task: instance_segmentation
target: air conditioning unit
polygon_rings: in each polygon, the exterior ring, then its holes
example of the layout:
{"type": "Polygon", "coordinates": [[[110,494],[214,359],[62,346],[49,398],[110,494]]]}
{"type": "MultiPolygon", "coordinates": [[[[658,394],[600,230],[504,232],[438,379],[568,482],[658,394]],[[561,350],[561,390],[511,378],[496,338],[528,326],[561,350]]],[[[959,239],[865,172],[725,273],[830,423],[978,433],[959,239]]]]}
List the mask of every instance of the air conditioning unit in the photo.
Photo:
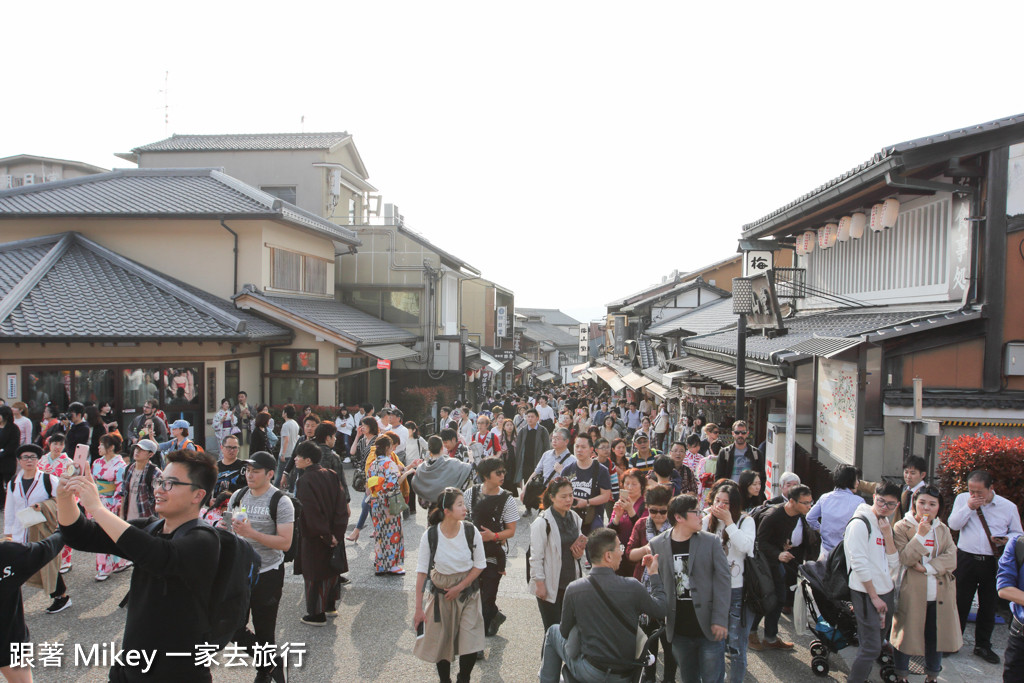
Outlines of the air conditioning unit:
{"type": "Polygon", "coordinates": [[[337,169],[332,169],[329,174],[330,195],[337,197],[341,196],[342,181],[341,171],[337,169]]]}
{"type": "Polygon", "coordinates": [[[35,174],[28,173],[24,175],[24,185],[30,185],[35,184],[35,174]]]}
{"type": "Polygon", "coordinates": [[[400,213],[397,205],[390,203],[384,203],[385,224],[390,225],[401,225],[403,222],[403,218],[400,213]]]}
{"type": "Polygon", "coordinates": [[[8,174],[0,175],[0,189],[9,189],[14,187],[14,179],[12,175],[8,174]]]}

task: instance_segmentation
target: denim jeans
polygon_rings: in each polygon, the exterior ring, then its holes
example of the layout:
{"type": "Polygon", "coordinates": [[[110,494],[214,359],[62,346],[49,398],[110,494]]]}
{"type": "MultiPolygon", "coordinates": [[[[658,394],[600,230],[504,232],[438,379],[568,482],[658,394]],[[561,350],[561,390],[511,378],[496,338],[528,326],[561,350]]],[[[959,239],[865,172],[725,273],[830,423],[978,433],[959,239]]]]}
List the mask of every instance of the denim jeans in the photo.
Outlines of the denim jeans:
{"type": "MultiPolygon", "coordinates": [[[[927,675],[937,677],[942,670],[942,653],[936,650],[937,642],[937,624],[936,601],[927,602],[926,620],[924,626],[925,658],[925,670],[927,675]]],[[[894,649],[894,662],[897,675],[905,678],[909,673],[910,656],[894,649]]]]}
{"type": "Polygon", "coordinates": [[[751,610],[743,607],[743,587],[732,588],[728,628],[729,632],[726,652],[729,662],[729,683],[742,683],[746,672],[747,664],[748,637],[753,623],[754,615],[751,610]]]}
{"type": "Polygon", "coordinates": [[[725,665],[725,641],[715,641],[702,637],[689,637],[676,634],[672,642],[673,653],[679,668],[680,679],[682,683],[720,683],[724,681],[725,665]]]}
{"type": "Polygon", "coordinates": [[[560,625],[556,623],[549,628],[546,633],[543,660],[540,672],[540,683],[560,683],[563,662],[567,668],[572,678],[581,683],[628,683],[632,680],[631,676],[620,675],[601,671],[592,665],[581,656],[574,658],[568,658],[565,651],[565,640],[560,631],[560,625]]]}
{"type": "Polygon", "coordinates": [[[361,505],[361,511],[355,528],[360,530],[365,526],[366,520],[370,513],[370,495],[364,495],[361,505]]]}

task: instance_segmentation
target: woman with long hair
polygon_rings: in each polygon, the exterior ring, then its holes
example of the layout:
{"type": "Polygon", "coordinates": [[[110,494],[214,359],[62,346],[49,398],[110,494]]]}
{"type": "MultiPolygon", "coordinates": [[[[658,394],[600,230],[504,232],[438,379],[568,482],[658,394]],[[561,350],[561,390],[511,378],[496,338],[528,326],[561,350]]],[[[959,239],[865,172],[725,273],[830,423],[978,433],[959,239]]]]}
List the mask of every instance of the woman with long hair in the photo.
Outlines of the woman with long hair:
{"type": "MultiPolygon", "coordinates": [[[[379,427],[375,418],[366,416],[360,423],[357,429],[354,440],[349,451],[354,471],[357,472],[364,471],[367,463],[379,434],[379,427]]],[[[357,542],[363,527],[370,512],[370,505],[369,496],[364,494],[361,505],[361,512],[354,529],[345,539],[351,542],[357,542]]]]}
{"type": "Polygon", "coordinates": [[[765,497],[763,493],[761,477],[758,472],[751,470],[744,470],[740,475],[738,485],[742,505],[741,510],[749,514],[755,508],[761,505],[765,502],[765,497]]]}
{"type": "Polygon", "coordinates": [[[956,602],[956,583],[953,573],[957,565],[957,550],[949,529],[938,516],[942,508],[942,497],[938,489],[932,486],[923,486],[913,494],[911,510],[893,526],[893,540],[899,555],[903,574],[892,624],[892,642],[897,675],[902,683],[906,683],[911,655],[925,658],[926,683],[936,683],[942,668],[942,653],[958,651],[963,643],[956,602]]]}
{"type": "MultiPolygon", "coordinates": [[[[632,468],[624,471],[620,476],[620,493],[619,498],[614,504],[612,513],[609,520],[608,526],[616,531],[623,546],[627,545],[632,534],[633,526],[647,514],[644,499],[648,478],[642,470],[632,468]]],[[[619,576],[629,577],[633,575],[634,562],[624,557],[617,572],[619,576]]]]}
{"type": "MultiPolygon", "coordinates": [[[[516,451],[515,447],[517,432],[515,425],[512,420],[504,420],[502,424],[502,429],[499,438],[500,451],[499,455],[505,465],[506,471],[514,473],[516,470],[515,463],[516,451]]],[[[511,493],[514,497],[518,497],[518,486],[511,481],[512,477],[507,475],[502,486],[511,493]]]]}
{"type": "MultiPolygon", "coordinates": [[[[100,437],[98,445],[100,456],[92,465],[92,475],[97,487],[101,501],[104,507],[118,515],[120,514],[123,498],[124,474],[126,470],[124,459],[118,454],[121,444],[119,438],[105,434],[100,437]]],[[[106,581],[111,573],[116,573],[128,568],[132,564],[119,556],[96,553],[96,572],[95,580],[99,582],[106,581]]]]}
{"type": "Polygon", "coordinates": [[[622,473],[629,469],[628,456],[628,446],[626,441],[621,438],[610,439],[612,454],[612,460],[618,470],[622,473]]]}
{"type": "Polygon", "coordinates": [[[550,481],[542,496],[542,510],[530,527],[530,556],[529,560],[530,584],[537,598],[545,634],[550,626],[560,621],[565,588],[573,581],[582,576],[582,568],[579,561],[585,548],[586,537],[581,534],[582,520],[571,508],[573,503],[572,483],[565,477],[557,476],[550,481]]]}
{"type": "Polygon", "coordinates": [[[467,514],[463,493],[459,488],[447,487],[431,508],[428,521],[430,526],[421,539],[418,557],[413,628],[423,635],[416,638],[413,654],[421,660],[435,663],[440,683],[451,683],[451,663],[459,655],[458,683],[468,683],[479,653],[484,648],[485,630],[479,591],[478,577],[486,567],[482,536],[474,526],[465,522],[467,514]],[[472,535],[472,542],[467,542],[467,531],[472,535]],[[423,598],[425,589],[428,593],[425,606],[423,598]]]}
{"type": "Polygon", "coordinates": [[[743,603],[743,589],[745,558],[754,556],[755,526],[754,519],[744,513],[740,488],[730,480],[718,484],[711,492],[711,502],[703,521],[704,530],[717,536],[722,544],[729,564],[731,576],[731,598],[728,629],[727,654],[729,662],[729,683],[742,683],[746,672],[748,640],[754,616],[750,610],[745,610],[743,603]]]}
{"type": "Polygon", "coordinates": [[[373,459],[367,463],[367,497],[371,498],[370,512],[375,532],[375,553],[374,566],[376,575],[404,575],[405,571],[402,566],[405,557],[401,515],[391,515],[389,503],[392,497],[402,495],[401,487],[405,477],[400,464],[392,454],[397,443],[390,438],[390,432],[375,441],[373,452],[373,459]],[[369,483],[374,476],[382,480],[377,486],[371,487],[369,483]]]}
{"type": "Polygon", "coordinates": [[[270,446],[268,434],[269,425],[271,420],[270,414],[265,412],[260,412],[256,414],[253,423],[253,430],[251,434],[250,449],[251,454],[261,451],[270,452],[270,446]]]}

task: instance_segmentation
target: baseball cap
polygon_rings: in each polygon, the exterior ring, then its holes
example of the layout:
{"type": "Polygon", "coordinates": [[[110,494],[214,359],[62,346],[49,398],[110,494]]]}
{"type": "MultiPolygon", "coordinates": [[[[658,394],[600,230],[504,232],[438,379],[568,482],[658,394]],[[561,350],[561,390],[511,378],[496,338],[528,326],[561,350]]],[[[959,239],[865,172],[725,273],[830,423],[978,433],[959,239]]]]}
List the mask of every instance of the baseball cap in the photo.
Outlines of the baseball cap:
{"type": "Polygon", "coordinates": [[[277,464],[277,460],[271,453],[264,451],[258,451],[251,454],[249,458],[243,461],[252,468],[257,469],[272,470],[276,470],[277,464]]]}
{"type": "Polygon", "coordinates": [[[136,447],[149,452],[156,452],[159,448],[157,443],[152,440],[148,439],[143,439],[137,442],[136,447]]]}
{"type": "Polygon", "coordinates": [[[185,429],[186,430],[190,428],[190,424],[186,420],[182,419],[178,419],[171,424],[170,427],[171,428],[185,429]]]}
{"type": "Polygon", "coordinates": [[[636,442],[641,440],[648,441],[649,439],[647,435],[646,434],[641,432],[635,435],[633,441],[636,442]]]}

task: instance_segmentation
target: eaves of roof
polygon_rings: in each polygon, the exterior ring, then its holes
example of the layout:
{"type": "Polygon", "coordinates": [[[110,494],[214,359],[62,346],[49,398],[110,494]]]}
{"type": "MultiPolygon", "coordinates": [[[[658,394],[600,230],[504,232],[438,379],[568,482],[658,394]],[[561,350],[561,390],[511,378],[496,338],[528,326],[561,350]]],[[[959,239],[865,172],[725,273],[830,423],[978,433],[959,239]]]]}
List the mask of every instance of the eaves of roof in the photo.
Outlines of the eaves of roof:
{"type": "Polygon", "coordinates": [[[106,173],[110,170],[79,161],[55,158],[26,154],[19,154],[6,157],[0,158],[0,165],[9,165],[21,162],[35,162],[74,167],[89,173],[106,173]]]}
{"type": "Polygon", "coordinates": [[[1024,139],[1024,113],[1001,119],[911,140],[887,146],[866,161],[752,223],[745,224],[742,229],[743,237],[748,239],[763,236],[813,210],[835,203],[872,184],[884,181],[885,173],[899,169],[919,167],[944,156],[964,156],[1000,146],[1016,136],[1024,139]]]}
{"type": "Polygon", "coordinates": [[[419,233],[410,229],[403,224],[399,224],[396,229],[402,234],[425,247],[438,254],[442,261],[447,261],[449,266],[454,266],[455,268],[465,270],[473,275],[479,276],[481,271],[467,263],[461,259],[443,250],[419,233]]]}
{"type": "Polygon", "coordinates": [[[702,278],[699,277],[694,279],[681,283],[670,289],[653,294],[624,306],[620,310],[627,313],[635,311],[639,307],[655,302],[665,297],[677,295],[695,289],[702,289],[719,294],[722,298],[731,296],[730,292],[705,282],[702,278]]]}

